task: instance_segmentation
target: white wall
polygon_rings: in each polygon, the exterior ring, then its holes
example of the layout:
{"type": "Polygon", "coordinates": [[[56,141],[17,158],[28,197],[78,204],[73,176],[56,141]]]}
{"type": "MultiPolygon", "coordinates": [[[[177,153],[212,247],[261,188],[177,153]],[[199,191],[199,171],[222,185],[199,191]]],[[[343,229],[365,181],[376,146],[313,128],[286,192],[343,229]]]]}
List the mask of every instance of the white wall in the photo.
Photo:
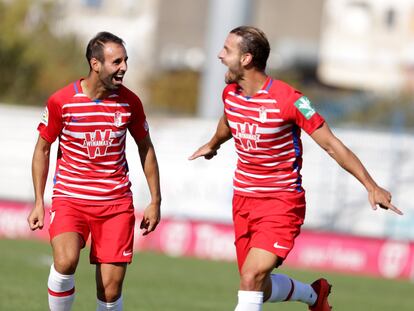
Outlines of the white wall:
{"type": "MultiPolygon", "coordinates": [[[[336,165],[307,135],[303,134],[304,153],[303,184],[307,191],[308,208],[306,226],[310,228],[335,230],[367,235],[414,239],[414,204],[411,198],[414,182],[414,136],[407,134],[395,136],[393,134],[351,129],[335,129],[335,133],[358,155],[379,184],[392,191],[394,203],[406,213],[402,217],[383,211],[375,212],[371,211],[365,190],[359,183],[336,165]]],[[[165,118],[149,118],[150,132],[156,149],[160,167],[163,198],[162,208],[164,217],[202,219],[224,222],[231,222],[232,175],[236,162],[236,157],[231,140],[219,150],[219,156],[209,162],[201,159],[193,161],[186,160],[194,150],[209,139],[216,127],[216,120],[165,118]]],[[[42,112],[41,108],[15,107],[0,104],[0,190],[0,198],[28,201],[33,199],[30,168],[33,149],[37,138],[36,128],[42,112]]],[[[142,174],[137,152],[132,139],[128,137],[127,150],[136,207],[141,210],[148,201],[149,197],[145,181],[142,174]]],[[[56,151],[56,143],[52,149],[52,160],[45,197],[46,202],[50,202],[51,191],[56,151]]]]}

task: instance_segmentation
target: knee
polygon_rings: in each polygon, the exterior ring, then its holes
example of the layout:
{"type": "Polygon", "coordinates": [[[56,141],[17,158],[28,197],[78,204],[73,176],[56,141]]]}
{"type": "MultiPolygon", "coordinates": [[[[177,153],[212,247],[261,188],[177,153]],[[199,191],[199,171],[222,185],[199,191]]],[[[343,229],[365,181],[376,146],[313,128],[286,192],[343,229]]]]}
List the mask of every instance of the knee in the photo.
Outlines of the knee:
{"type": "Polygon", "coordinates": [[[259,291],[263,290],[264,283],[267,273],[264,271],[259,270],[255,269],[245,269],[241,271],[240,278],[240,289],[242,290],[253,291],[259,291]]]}
{"type": "Polygon", "coordinates": [[[78,257],[76,256],[62,255],[57,255],[59,256],[55,256],[54,261],[55,270],[60,273],[66,275],[70,275],[75,273],[78,262],[78,257]]]}
{"type": "Polygon", "coordinates": [[[113,302],[115,301],[121,296],[122,292],[122,284],[120,284],[116,282],[110,282],[106,284],[98,284],[97,287],[97,295],[98,299],[104,302],[113,302]]]}

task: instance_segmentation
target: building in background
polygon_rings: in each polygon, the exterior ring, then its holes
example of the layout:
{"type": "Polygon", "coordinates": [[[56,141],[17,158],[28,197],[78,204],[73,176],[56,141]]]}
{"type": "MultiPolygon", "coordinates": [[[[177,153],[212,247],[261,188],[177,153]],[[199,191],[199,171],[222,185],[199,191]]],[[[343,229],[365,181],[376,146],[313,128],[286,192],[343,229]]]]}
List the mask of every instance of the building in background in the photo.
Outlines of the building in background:
{"type": "MultiPolygon", "coordinates": [[[[263,29],[267,35],[272,48],[269,63],[270,68],[275,69],[287,66],[297,61],[308,61],[316,63],[318,53],[318,45],[322,12],[323,0],[304,1],[298,0],[285,1],[281,0],[251,0],[252,11],[251,16],[251,24],[263,29]]],[[[159,60],[157,64],[159,70],[185,68],[201,70],[204,62],[205,41],[209,0],[184,0],[164,1],[160,0],[156,44],[156,56],[159,60]]],[[[223,33],[227,34],[231,29],[222,29],[223,33]]]]}
{"type": "MultiPolygon", "coordinates": [[[[166,102],[166,98],[172,92],[177,95],[177,90],[188,93],[188,89],[198,88],[198,76],[203,70],[206,63],[209,0],[144,0],[140,1],[126,0],[119,1],[99,0],[81,0],[67,1],[59,0],[59,6],[56,11],[59,16],[54,29],[56,34],[72,33],[76,34],[83,46],[97,31],[108,30],[122,37],[127,43],[130,69],[125,82],[144,97],[144,102],[150,93],[157,93],[152,99],[166,102]],[[168,77],[169,72],[194,72],[187,85],[174,87],[179,81],[176,76],[168,77]],[[166,84],[173,88],[159,95],[160,89],[166,84]],[[167,79],[165,83],[156,83],[161,79],[167,79]]],[[[251,24],[262,28],[267,34],[272,47],[269,63],[269,69],[273,70],[286,69],[296,65],[307,65],[316,66],[318,53],[319,27],[322,12],[323,0],[306,1],[294,0],[290,1],[278,0],[250,0],[251,14],[251,24]]],[[[221,29],[223,38],[232,29],[221,29]]],[[[197,95],[192,95],[191,102],[197,101],[197,95]]],[[[184,107],[183,113],[192,109],[184,107]]],[[[184,81],[188,75],[180,76],[184,81]]],[[[171,105],[176,103],[164,103],[171,105]]],[[[222,80],[221,76],[216,79],[222,80]]]]}
{"type": "Polygon", "coordinates": [[[60,16],[56,20],[54,31],[57,34],[73,33],[78,37],[82,46],[86,47],[87,42],[97,33],[101,31],[109,31],[119,36],[126,42],[126,46],[129,57],[128,64],[130,69],[126,77],[126,83],[130,88],[139,93],[145,103],[148,98],[148,94],[146,86],[146,81],[153,71],[156,60],[153,56],[154,54],[156,32],[159,7],[161,1],[157,0],[142,0],[138,1],[132,0],[111,1],[107,0],[77,0],[69,1],[59,0],[56,14],[60,16]]]}
{"type": "MultiPolygon", "coordinates": [[[[272,48],[268,63],[269,71],[276,74],[295,70],[310,73],[312,80],[340,88],[355,90],[365,90],[386,93],[414,89],[414,2],[410,0],[320,0],[307,1],[295,0],[241,0],[249,9],[250,23],[263,29],[268,37],[272,48]]],[[[222,16],[210,10],[212,3],[221,3],[215,0],[121,0],[117,1],[101,0],[81,0],[65,1],[38,0],[30,2],[34,9],[26,21],[33,23],[42,16],[36,8],[39,3],[56,4],[52,30],[56,35],[76,34],[83,48],[92,36],[102,30],[111,31],[125,39],[130,57],[130,70],[126,78],[126,84],[142,96],[145,102],[151,101],[153,107],[158,105],[167,112],[194,114],[200,86],[200,77],[210,62],[216,62],[215,55],[207,55],[211,20],[217,19],[217,25],[224,25],[222,16]],[[170,100],[172,93],[177,100],[170,100]]],[[[213,28],[224,37],[229,29],[213,28]]],[[[236,9],[227,14],[237,14],[236,9]]],[[[222,37],[215,35],[221,43],[222,37]]]]}
{"type": "Polygon", "coordinates": [[[324,7],[321,31],[320,54],[318,69],[319,77],[324,83],[338,87],[367,90],[383,93],[391,92],[410,91],[414,90],[414,0],[326,0],[324,7]]]}

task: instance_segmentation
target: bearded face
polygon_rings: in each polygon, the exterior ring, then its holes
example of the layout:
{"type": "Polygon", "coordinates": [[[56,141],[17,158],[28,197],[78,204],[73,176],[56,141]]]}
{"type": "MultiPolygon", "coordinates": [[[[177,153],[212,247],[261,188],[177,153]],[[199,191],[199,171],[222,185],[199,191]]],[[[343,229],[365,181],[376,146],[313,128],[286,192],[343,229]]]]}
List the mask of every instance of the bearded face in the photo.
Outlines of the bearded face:
{"type": "Polygon", "coordinates": [[[225,83],[228,84],[235,83],[239,83],[243,78],[243,71],[242,67],[238,61],[237,63],[233,64],[227,64],[228,70],[225,75],[225,83]]]}
{"type": "Polygon", "coordinates": [[[229,34],[225,41],[223,49],[219,53],[218,57],[221,61],[228,69],[225,75],[225,82],[228,84],[235,83],[239,83],[243,79],[244,71],[243,66],[242,68],[241,62],[242,54],[240,50],[239,45],[241,38],[234,34],[229,34]]]}
{"type": "Polygon", "coordinates": [[[106,43],[104,50],[104,62],[100,64],[98,75],[99,79],[103,85],[107,90],[112,91],[118,89],[122,85],[124,76],[127,70],[127,60],[128,58],[124,46],[114,43],[106,43]]]}

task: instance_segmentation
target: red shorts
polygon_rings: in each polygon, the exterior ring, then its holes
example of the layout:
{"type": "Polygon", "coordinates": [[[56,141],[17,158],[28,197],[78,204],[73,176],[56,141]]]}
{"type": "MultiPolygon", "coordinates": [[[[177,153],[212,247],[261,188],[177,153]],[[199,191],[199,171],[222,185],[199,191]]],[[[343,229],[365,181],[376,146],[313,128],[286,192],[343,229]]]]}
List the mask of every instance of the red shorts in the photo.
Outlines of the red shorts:
{"type": "Polygon", "coordinates": [[[233,217],[235,233],[235,243],[239,268],[240,270],[251,247],[267,250],[284,260],[294,246],[294,240],[300,232],[300,228],[304,221],[306,207],[304,192],[297,194],[290,194],[276,198],[259,198],[242,196],[235,194],[233,198],[233,217]]]}
{"type": "Polygon", "coordinates": [[[124,262],[128,263],[132,262],[134,234],[135,217],[133,204],[129,201],[123,203],[103,205],[87,205],[69,200],[59,199],[54,199],[52,203],[50,223],[49,230],[50,240],[61,233],[70,232],[76,232],[80,234],[86,244],[90,233],[91,239],[90,261],[92,264],[99,263],[117,263],[124,262]]]}

